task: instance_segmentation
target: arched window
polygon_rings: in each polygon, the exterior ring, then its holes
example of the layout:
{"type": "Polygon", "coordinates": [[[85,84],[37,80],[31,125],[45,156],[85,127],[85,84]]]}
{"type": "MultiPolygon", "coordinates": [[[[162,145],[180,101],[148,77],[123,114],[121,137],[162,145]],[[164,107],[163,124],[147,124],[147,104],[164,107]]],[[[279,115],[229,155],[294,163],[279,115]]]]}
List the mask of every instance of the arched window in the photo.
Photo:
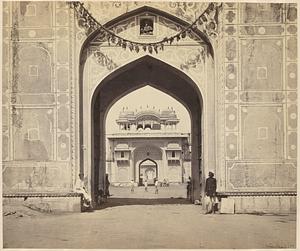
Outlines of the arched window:
{"type": "Polygon", "coordinates": [[[151,129],[151,125],[150,124],[146,124],[144,129],[148,129],[147,128],[151,129]]]}

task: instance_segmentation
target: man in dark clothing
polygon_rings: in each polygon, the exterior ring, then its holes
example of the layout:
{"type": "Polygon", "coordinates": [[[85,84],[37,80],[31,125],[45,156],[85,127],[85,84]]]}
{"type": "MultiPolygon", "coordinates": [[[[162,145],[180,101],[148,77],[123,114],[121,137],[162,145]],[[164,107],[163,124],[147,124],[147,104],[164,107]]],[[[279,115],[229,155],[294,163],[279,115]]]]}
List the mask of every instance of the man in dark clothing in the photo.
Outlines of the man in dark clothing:
{"type": "Polygon", "coordinates": [[[187,183],[187,199],[190,200],[191,198],[191,187],[192,189],[191,177],[189,177],[187,183]]]}
{"type": "Polygon", "coordinates": [[[105,185],[105,196],[108,197],[110,196],[109,189],[110,184],[108,176],[108,174],[106,174],[105,185]]]}
{"type": "Polygon", "coordinates": [[[216,180],[213,176],[214,176],[214,174],[213,172],[209,172],[209,176],[206,180],[205,188],[205,192],[208,199],[208,203],[206,205],[206,214],[210,213],[214,213],[214,207],[216,200],[216,191],[217,187],[216,180]]]}

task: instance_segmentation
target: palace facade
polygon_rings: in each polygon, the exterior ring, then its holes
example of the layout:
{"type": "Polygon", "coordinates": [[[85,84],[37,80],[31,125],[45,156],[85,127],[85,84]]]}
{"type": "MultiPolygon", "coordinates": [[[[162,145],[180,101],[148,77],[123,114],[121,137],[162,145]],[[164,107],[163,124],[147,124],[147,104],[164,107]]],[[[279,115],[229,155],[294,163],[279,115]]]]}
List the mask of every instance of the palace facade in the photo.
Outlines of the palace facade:
{"type": "Polygon", "coordinates": [[[116,121],[119,126],[119,132],[107,135],[108,147],[106,170],[113,185],[128,185],[132,179],[137,185],[142,185],[146,179],[149,185],[154,184],[154,178],[161,182],[175,183],[179,184],[187,181],[191,174],[190,143],[190,134],[186,133],[179,133],[177,130],[177,125],[180,121],[177,117],[175,111],[170,109],[159,111],[152,109],[142,110],[138,112],[123,110],[116,121]]]}

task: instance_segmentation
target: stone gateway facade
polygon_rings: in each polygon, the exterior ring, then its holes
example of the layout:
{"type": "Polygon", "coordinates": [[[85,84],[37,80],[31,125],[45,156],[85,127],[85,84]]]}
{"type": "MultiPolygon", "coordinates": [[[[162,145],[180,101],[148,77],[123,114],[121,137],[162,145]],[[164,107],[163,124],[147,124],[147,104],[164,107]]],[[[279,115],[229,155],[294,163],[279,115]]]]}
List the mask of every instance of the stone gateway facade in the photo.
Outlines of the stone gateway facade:
{"type": "Polygon", "coordinates": [[[179,133],[176,129],[177,124],[180,122],[176,115],[175,111],[171,109],[162,110],[161,112],[154,109],[149,109],[136,112],[126,110],[121,112],[119,117],[116,122],[119,124],[120,131],[116,133],[106,135],[108,141],[106,161],[106,171],[109,175],[110,183],[114,185],[130,185],[131,179],[140,186],[147,180],[148,185],[154,185],[156,179],[163,184],[173,183],[178,184],[186,182],[191,174],[190,151],[190,135],[186,133],[179,133]]]}
{"type": "Polygon", "coordinates": [[[263,211],[268,212],[288,212],[296,210],[297,158],[297,3],[224,3],[190,2],[97,2],[71,3],[59,1],[3,2],[2,15],[3,19],[2,100],[2,172],[4,197],[35,196],[46,198],[53,195],[64,203],[72,195],[79,174],[83,174],[86,187],[94,200],[97,191],[105,186],[106,159],[105,121],[108,110],[121,97],[141,87],[149,85],[172,96],[186,107],[191,116],[191,157],[192,199],[201,199],[203,195],[203,184],[210,170],[214,171],[218,185],[218,193],[222,198],[222,202],[234,205],[235,212],[263,211]]]}

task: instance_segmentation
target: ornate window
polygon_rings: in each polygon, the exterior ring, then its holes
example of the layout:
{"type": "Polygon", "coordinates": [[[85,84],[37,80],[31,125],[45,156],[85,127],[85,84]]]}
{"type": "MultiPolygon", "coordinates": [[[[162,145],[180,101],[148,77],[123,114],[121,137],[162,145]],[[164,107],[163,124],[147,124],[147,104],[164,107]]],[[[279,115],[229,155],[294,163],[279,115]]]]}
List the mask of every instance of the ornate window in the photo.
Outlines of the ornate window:
{"type": "Polygon", "coordinates": [[[155,35],[156,31],[155,30],[155,17],[153,16],[143,16],[139,17],[139,35],[142,36],[151,36],[155,35]]]}

